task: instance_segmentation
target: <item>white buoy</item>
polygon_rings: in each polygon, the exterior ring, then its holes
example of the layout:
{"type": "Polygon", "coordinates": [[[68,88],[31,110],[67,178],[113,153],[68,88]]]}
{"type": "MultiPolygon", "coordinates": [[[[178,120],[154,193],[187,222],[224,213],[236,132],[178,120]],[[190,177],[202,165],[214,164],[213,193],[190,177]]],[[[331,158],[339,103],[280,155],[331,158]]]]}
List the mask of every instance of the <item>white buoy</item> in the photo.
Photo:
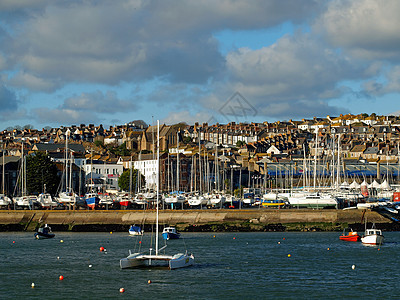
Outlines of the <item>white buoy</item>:
{"type": "Polygon", "coordinates": [[[89,267],[90,268],[93,266],[90,264],[89,267]]]}
{"type": "Polygon", "coordinates": [[[31,283],[31,287],[34,288],[35,286],[35,284],[33,283],[31,283]]]}
{"type": "Polygon", "coordinates": [[[352,265],[352,269],[354,270],[355,269],[355,265],[352,265]]]}

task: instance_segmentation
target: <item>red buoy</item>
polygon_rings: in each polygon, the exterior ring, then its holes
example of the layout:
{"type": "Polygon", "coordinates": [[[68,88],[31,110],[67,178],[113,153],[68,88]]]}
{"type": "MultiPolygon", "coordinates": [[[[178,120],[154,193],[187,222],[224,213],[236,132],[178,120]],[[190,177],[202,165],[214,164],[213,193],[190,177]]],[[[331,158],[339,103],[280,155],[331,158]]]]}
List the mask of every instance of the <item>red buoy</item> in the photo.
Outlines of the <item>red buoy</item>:
{"type": "Polygon", "coordinates": [[[60,281],[64,279],[65,278],[61,275],[60,274],[59,279],[60,281]]]}
{"type": "Polygon", "coordinates": [[[125,291],[125,289],[124,288],[120,288],[119,292],[120,290],[120,293],[124,293],[125,291]]]}
{"type": "Polygon", "coordinates": [[[105,250],[104,247],[100,247],[100,251],[103,252],[105,250]]]}

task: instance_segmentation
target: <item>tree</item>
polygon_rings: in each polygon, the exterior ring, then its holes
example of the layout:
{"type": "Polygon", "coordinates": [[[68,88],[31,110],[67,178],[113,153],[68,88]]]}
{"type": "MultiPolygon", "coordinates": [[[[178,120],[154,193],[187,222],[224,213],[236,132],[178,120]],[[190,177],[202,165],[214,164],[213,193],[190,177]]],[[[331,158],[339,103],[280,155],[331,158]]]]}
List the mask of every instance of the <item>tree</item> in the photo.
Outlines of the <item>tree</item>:
{"type": "Polygon", "coordinates": [[[98,140],[97,139],[94,143],[95,146],[99,147],[103,147],[104,146],[102,141],[98,140]]]}
{"type": "Polygon", "coordinates": [[[60,179],[57,175],[57,167],[44,152],[36,152],[26,157],[26,169],[27,191],[30,194],[39,194],[44,192],[44,188],[49,194],[55,195],[57,191],[59,185],[60,179]]]}
{"type": "Polygon", "coordinates": [[[247,143],[243,142],[245,141],[240,140],[238,142],[237,140],[236,147],[240,148],[247,143]]]}
{"type": "Polygon", "coordinates": [[[126,142],[125,142],[119,146],[114,146],[110,145],[107,147],[110,152],[117,156],[129,156],[131,154],[130,150],[128,150],[126,146],[126,142]]]}
{"type": "MultiPolygon", "coordinates": [[[[119,186],[121,190],[128,191],[130,190],[130,173],[131,175],[130,169],[126,169],[121,175],[118,180],[118,186],[119,186]]],[[[132,190],[134,191],[136,187],[136,184],[137,180],[136,180],[138,172],[136,169],[132,168],[132,190]]],[[[145,178],[142,174],[141,177],[141,186],[144,186],[145,184],[145,178]]]]}
{"type": "Polygon", "coordinates": [[[192,142],[192,138],[189,136],[184,136],[182,140],[184,144],[188,144],[192,142]]]}

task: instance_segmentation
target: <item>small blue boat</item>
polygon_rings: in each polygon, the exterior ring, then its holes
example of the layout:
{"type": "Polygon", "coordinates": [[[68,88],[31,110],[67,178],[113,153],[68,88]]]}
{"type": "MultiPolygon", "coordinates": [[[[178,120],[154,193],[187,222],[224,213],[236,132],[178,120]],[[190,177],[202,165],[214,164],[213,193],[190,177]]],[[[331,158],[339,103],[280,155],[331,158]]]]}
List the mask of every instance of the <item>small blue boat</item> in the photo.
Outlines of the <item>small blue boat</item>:
{"type": "Polygon", "coordinates": [[[55,236],[56,235],[52,232],[51,227],[46,224],[42,227],[38,229],[38,230],[34,235],[36,239],[45,239],[54,238],[55,236]]]}
{"type": "Polygon", "coordinates": [[[132,235],[143,235],[143,232],[140,227],[135,225],[131,225],[131,227],[129,229],[129,234],[132,235]]]}
{"type": "Polygon", "coordinates": [[[99,205],[100,199],[96,193],[88,193],[85,195],[85,199],[86,205],[92,209],[94,209],[99,205]]]}
{"type": "Polygon", "coordinates": [[[177,232],[175,227],[165,227],[163,230],[162,235],[164,239],[164,240],[175,239],[179,239],[180,237],[180,233],[177,232]]]}

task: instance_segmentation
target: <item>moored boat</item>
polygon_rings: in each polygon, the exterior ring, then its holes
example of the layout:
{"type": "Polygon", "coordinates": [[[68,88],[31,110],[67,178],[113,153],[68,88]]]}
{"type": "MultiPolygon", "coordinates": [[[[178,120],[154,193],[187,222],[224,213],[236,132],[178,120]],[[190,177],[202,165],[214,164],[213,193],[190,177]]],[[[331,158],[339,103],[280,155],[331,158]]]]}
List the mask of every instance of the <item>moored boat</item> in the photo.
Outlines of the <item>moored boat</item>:
{"type": "Polygon", "coordinates": [[[129,229],[129,234],[132,235],[136,236],[143,235],[143,231],[142,231],[140,226],[132,225],[131,226],[129,229]]]}
{"type": "Polygon", "coordinates": [[[323,194],[318,192],[316,193],[309,193],[303,194],[300,196],[294,195],[290,196],[288,200],[291,206],[295,208],[315,208],[319,209],[328,208],[337,208],[338,204],[336,198],[328,194],[323,194]]]}
{"type": "Polygon", "coordinates": [[[178,232],[177,232],[175,227],[169,226],[170,227],[165,227],[163,230],[162,235],[164,239],[164,240],[175,239],[179,239],[181,234],[178,232]]]}
{"type": "Polygon", "coordinates": [[[373,225],[371,229],[366,229],[363,237],[361,237],[361,241],[363,244],[374,245],[379,245],[383,243],[384,239],[384,237],[381,230],[375,228],[375,225],[373,225]]]}
{"type": "Polygon", "coordinates": [[[87,193],[85,196],[85,201],[88,208],[94,209],[99,205],[100,199],[97,194],[98,193],[87,193]]]}
{"type": "Polygon", "coordinates": [[[56,235],[52,232],[51,227],[46,224],[44,226],[39,228],[38,230],[34,235],[36,239],[45,239],[54,238],[55,236],[56,235]]]}
{"type": "Polygon", "coordinates": [[[143,252],[139,252],[133,253],[129,250],[129,254],[127,257],[120,260],[120,267],[123,269],[127,268],[148,267],[165,267],[170,269],[174,269],[186,267],[190,266],[194,264],[194,256],[186,251],[185,253],[179,253],[172,255],[160,254],[161,251],[165,249],[168,246],[166,245],[160,248],[158,247],[159,223],[159,206],[160,200],[158,196],[159,194],[159,134],[159,120],[157,123],[157,167],[156,171],[157,177],[156,183],[157,187],[156,198],[156,223],[155,244],[155,248],[149,248],[149,254],[144,254],[143,252]]]}
{"type": "Polygon", "coordinates": [[[341,240],[346,241],[356,242],[360,240],[361,238],[361,237],[357,232],[353,231],[352,230],[347,233],[346,234],[346,230],[344,230],[342,235],[338,238],[341,240]]]}

